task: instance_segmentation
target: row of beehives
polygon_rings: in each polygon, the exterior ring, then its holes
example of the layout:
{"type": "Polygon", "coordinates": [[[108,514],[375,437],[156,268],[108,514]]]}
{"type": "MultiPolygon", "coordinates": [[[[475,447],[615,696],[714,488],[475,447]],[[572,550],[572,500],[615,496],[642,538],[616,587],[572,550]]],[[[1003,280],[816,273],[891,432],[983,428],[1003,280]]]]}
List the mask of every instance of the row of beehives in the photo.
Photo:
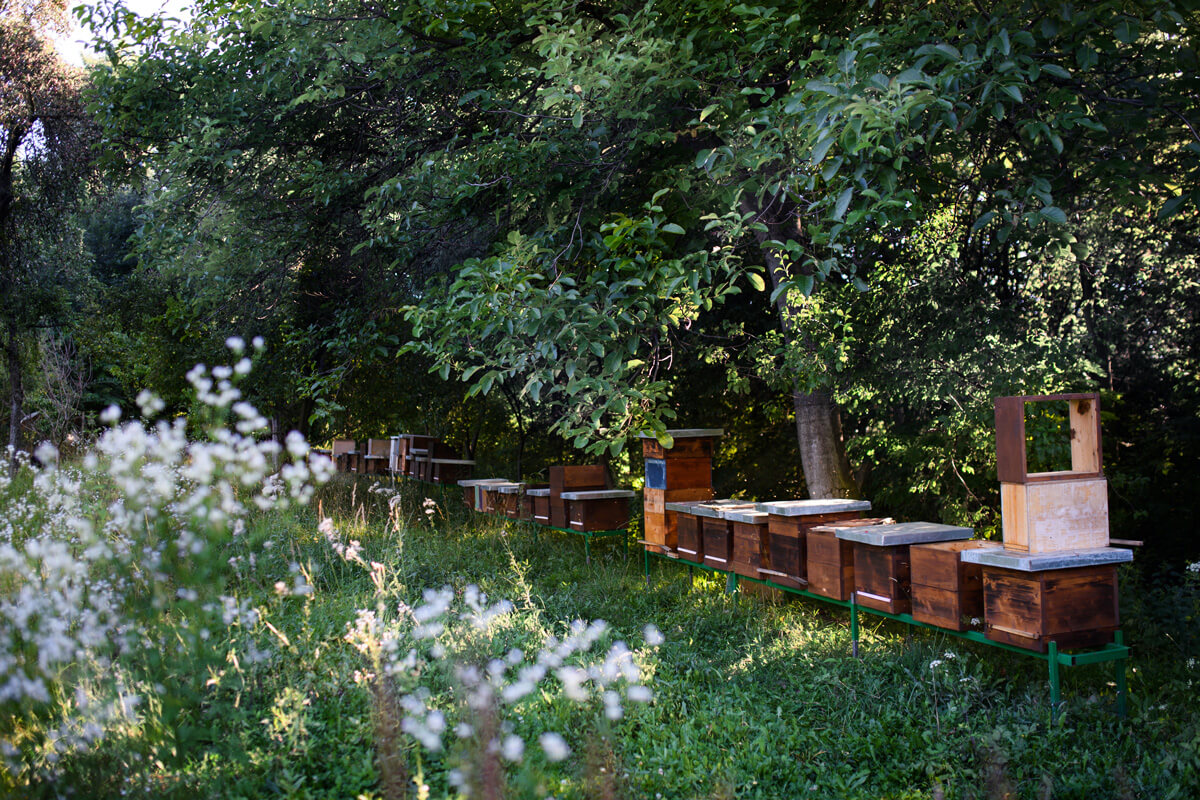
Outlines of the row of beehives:
{"type": "Polygon", "coordinates": [[[658,549],[679,559],[845,602],[853,598],[858,605],[892,614],[910,614],[919,622],[958,631],[981,627],[995,641],[1041,651],[1053,639],[1062,648],[1104,645],[1119,625],[1115,562],[1097,563],[1066,568],[1037,569],[1037,557],[1025,556],[1026,562],[1014,561],[1000,543],[971,539],[973,529],[922,522],[897,523],[890,518],[863,518],[871,504],[862,500],[805,500],[758,503],[723,500],[667,503],[665,508],[676,515],[676,547],[658,549]]]}
{"type": "Polygon", "coordinates": [[[335,439],[330,453],[339,472],[404,476],[432,483],[454,484],[458,481],[470,477],[475,461],[459,458],[456,450],[433,436],[413,434],[400,434],[386,439],[369,439],[358,442],[347,439],[335,439]]]}
{"type": "Polygon", "coordinates": [[[869,502],[844,500],[793,500],[769,503],[713,501],[711,466],[714,442],[723,432],[714,428],[671,431],[670,441],[642,437],[646,469],[645,546],[665,555],[843,601],[854,597],[860,605],[889,613],[908,614],[925,623],[962,631],[977,619],[992,640],[1043,651],[1051,640],[1064,648],[1108,643],[1119,624],[1116,564],[1131,560],[1130,551],[1109,546],[1106,482],[1102,474],[1098,394],[997,398],[996,402],[997,462],[1001,483],[1003,544],[971,540],[972,529],[921,522],[897,524],[889,519],[862,519],[869,502]],[[1029,473],[1026,463],[1025,404],[1033,402],[1065,402],[1070,426],[1071,469],[1057,472],[1029,473]]]}
{"type": "Polygon", "coordinates": [[[627,527],[630,517],[630,504],[636,492],[610,488],[607,469],[602,465],[554,466],[549,469],[549,482],[542,485],[532,485],[499,478],[467,479],[457,481],[464,491],[464,501],[467,506],[481,512],[502,515],[515,520],[524,520],[555,528],[587,533],[620,530],[627,527]]]}

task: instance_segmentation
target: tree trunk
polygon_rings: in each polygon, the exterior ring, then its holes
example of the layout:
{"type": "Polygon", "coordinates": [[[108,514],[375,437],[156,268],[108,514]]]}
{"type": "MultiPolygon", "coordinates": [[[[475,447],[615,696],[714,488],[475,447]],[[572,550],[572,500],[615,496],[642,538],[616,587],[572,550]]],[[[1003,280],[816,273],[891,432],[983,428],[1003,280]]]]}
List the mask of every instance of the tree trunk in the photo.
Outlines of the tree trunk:
{"type": "MultiPolygon", "coordinates": [[[[798,385],[793,390],[793,402],[802,469],[810,498],[858,497],[860,489],[854,478],[845,449],[838,410],[828,390],[802,391],[798,385]]],[[[774,252],[764,247],[768,240],[785,241],[799,237],[796,211],[789,203],[776,201],[769,204],[766,210],[758,208],[750,199],[744,197],[741,204],[742,212],[754,214],[754,220],[767,225],[767,231],[756,231],[755,236],[763,251],[773,290],[789,277],[787,267],[774,252]]],[[[782,331],[788,346],[807,347],[807,343],[793,321],[799,310],[790,304],[786,293],[781,293],[776,302],[782,331]]]]}
{"type": "MultiPolygon", "coordinates": [[[[8,338],[6,344],[6,359],[10,383],[10,428],[8,445],[14,453],[21,448],[21,425],[23,416],[24,390],[23,386],[22,363],[17,327],[11,321],[8,326],[8,338]]],[[[15,473],[16,464],[15,457],[10,463],[10,471],[15,473]]]]}

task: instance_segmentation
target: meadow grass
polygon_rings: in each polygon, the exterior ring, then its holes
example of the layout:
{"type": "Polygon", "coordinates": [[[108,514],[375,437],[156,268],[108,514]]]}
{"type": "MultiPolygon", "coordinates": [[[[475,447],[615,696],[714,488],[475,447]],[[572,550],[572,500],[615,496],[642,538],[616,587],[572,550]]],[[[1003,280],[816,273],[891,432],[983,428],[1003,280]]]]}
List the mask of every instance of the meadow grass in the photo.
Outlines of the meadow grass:
{"type": "MultiPolygon", "coordinates": [[[[450,770],[480,754],[461,747],[430,753],[400,731],[393,696],[374,692],[361,674],[371,666],[344,638],[359,609],[377,607],[380,598],[370,571],[339,557],[318,530],[318,514],[332,518],[342,539],[359,541],[363,560],[386,571],[388,600],[417,605],[425,588],[475,586],[516,606],[511,619],[480,644],[497,657],[516,647],[532,653],[548,635],[563,636],[574,619],[608,621],[607,639],[641,645],[647,623],[661,629],[666,642],[638,658],[654,701],[626,705],[623,718],[609,721],[595,704],[573,704],[540,690],[515,704],[505,715],[514,733],[531,743],[545,730],[563,733],[572,755],[554,763],[532,746],[492,789],[494,797],[785,798],[1200,797],[1200,727],[1194,699],[1196,582],[1180,578],[1167,592],[1131,569],[1122,575],[1127,638],[1132,647],[1129,717],[1115,717],[1111,665],[1066,669],[1064,712],[1052,722],[1044,662],[865,616],[861,658],[852,658],[846,610],[758,591],[727,595],[723,578],[655,561],[646,586],[640,552],[614,541],[593,543],[591,565],[585,564],[582,538],[473,514],[450,492],[426,515],[423,486],[403,484],[395,501],[369,490],[372,481],[341,476],[318,492],[315,507],[255,515],[245,536],[256,555],[255,567],[243,569],[229,590],[264,609],[261,623],[232,630],[228,657],[209,666],[200,700],[180,711],[173,754],[150,746],[136,725],[59,764],[53,780],[21,788],[27,794],[100,797],[353,798],[457,796],[450,770]],[[274,585],[293,563],[300,565],[314,589],[309,595],[280,594],[274,585]],[[243,664],[248,638],[263,659],[243,664]]],[[[434,698],[453,696],[454,683],[429,676],[434,698]]]]}

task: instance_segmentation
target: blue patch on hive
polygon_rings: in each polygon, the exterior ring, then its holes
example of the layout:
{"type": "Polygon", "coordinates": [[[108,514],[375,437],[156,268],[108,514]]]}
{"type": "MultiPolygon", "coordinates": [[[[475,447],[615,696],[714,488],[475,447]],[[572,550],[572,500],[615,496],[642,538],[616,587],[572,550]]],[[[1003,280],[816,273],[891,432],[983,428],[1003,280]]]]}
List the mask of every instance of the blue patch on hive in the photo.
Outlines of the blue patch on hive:
{"type": "Polygon", "coordinates": [[[666,471],[665,460],[661,459],[651,459],[645,459],[645,487],[651,489],[655,489],[666,490],[666,471]]]}

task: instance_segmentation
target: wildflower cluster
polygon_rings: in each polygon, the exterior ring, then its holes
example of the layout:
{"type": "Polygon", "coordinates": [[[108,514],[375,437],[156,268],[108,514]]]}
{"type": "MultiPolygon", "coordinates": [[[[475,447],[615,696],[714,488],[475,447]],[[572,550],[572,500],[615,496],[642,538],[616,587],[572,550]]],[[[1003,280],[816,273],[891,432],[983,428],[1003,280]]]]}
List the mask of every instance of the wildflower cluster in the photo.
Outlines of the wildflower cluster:
{"type": "MultiPolygon", "coordinates": [[[[58,729],[86,731],[74,741],[94,741],[106,720],[132,714],[139,701],[117,679],[115,704],[75,703],[61,680],[69,673],[78,686],[82,665],[90,665],[96,674],[122,675],[121,663],[136,660],[137,651],[159,647],[158,627],[176,610],[186,629],[189,614],[198,620],[179,641],[181,650],[212,635],[207,623],[253,627],[261,615],[242,600],[217,594],[221,572],[238,569],[241,556],[229,558],[228,545],[244,532],[250,511],[307,501],[315,484],[327,480],[333,469],[328,459],[311,454],[301,435],[292,433],[283,445],[265,438],[266,420],[242,396],[234,381],[250,372],[250,359],[242,357],[234,366],[196,367],[187,374],[200,407],[200,439],[189,438],[186,419],[149,421],[164,410],[164,401],[146,391],[137,396],[142,418],[122,421],[122,410],[113,406],[102,415],[109,427],[76,465],[60,465],[57,451],[47,443],[36,450],[35,462],[22,457],[16,477],[0,476],[0,705],[11,722],[0,724],[0,737],[10,736],[20,714],[72,713],[89,704],[104,718],[80,725],[67,719],[58,729]],[[47,706],[62,697],[58,712],[47,706]]],[[[54,754],[71,745],[65,736],[42,743],[54,754]]],[[[236,356],[245,351],[245,342],[235,338],[226,343],[236,356]]],[[[14,743],[0,740],[14,770],[14,743]]]]}
{"type": "MultiPolygon", "coordinates": [[[[356,672],[356,680],[377,689],[383,684],[397,697],[401,712],[400,729],[431,754],[453,748],[476,754],[449,772],[450,784],[467,794],[483,777],[480,764],[490,758],[512,763],[523,761],[528,743],[518,732],[513,720],[523,701],[532,696],[552,703],[559,696],[579,705],[595,707],[609,724],[623,718],[627,702],[644,703],[652,700],[652,691],[642,683],[642,672],[634,652],[622,641],[613,642],[601,656],[597,647],[608,638],[608,626],[602,621],[574,621],[562,638],[547,636],[535,654],[511,647],[502,657],[486,657],[502,634],[514,625],[515,607],[508,601],[493,602],[473,584],[458,592],[451,587],[423,592],[423,603],[414,609],[402,602],[385,605],[381,582],[377,582],[381,602],[377,610],[362,609],[347,626],[346,639],[367,658],[369,669],[356,672]],[[450,687],[449,691],[435,692],[437,686],[450,687]]],[[[558,731],[539,731],[535,742],[548,762],[566,759],[573,752],[565,736],[558,731]]],[[[663,636],[651,625],[644,634],[649,646],[660,645],[663,636]]],[[[345,544],[335,545],[343,553],[345,544]]]]}

